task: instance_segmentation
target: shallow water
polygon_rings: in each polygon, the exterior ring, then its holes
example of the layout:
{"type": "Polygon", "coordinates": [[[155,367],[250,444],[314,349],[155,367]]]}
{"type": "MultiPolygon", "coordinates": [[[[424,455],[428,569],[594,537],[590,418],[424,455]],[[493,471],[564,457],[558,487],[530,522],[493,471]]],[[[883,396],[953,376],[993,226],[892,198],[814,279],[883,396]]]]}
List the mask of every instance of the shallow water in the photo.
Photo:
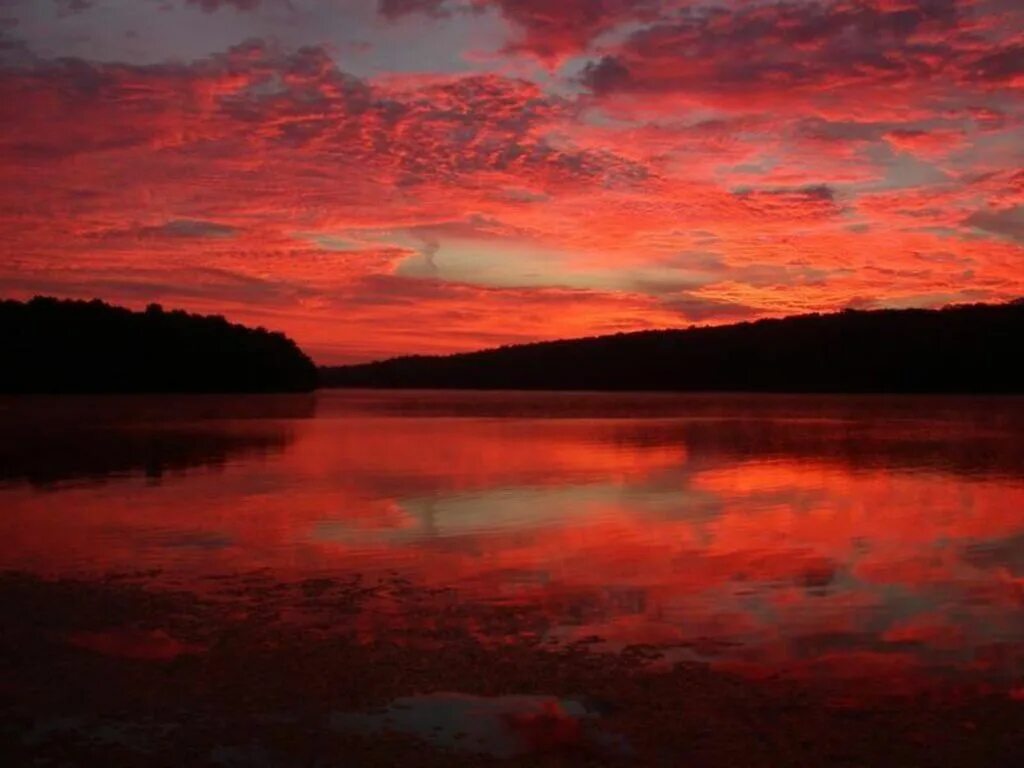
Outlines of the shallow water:
{"type": "Polygon", "coordinates": [[[539,639],[553,644],[587,640],[614,650],[638,643],[657,646],[666,660],[695,660],[747,675],[839,680],[879,679],[896,688],[933,680],[981,681],[1018,696],[1024,677],[1024,400],[1007,398],[646,395],[337,391],[312,396],[71,398],[0,400],[0,569],[89,579],[110,573],[145,572],[153,585],[200,585],[205,577],[266,569],[280,579],[338,574],[399,575],[418,588],[453,588],[459,599],[525,607],[544,616],[539,639]]]}

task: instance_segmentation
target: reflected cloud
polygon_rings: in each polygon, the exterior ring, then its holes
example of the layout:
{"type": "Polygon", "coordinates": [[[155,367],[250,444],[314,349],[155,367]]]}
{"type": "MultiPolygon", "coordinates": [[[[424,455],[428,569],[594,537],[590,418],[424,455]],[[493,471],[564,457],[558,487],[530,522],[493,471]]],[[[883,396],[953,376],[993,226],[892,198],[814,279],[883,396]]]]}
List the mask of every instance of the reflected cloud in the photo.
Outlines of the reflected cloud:
{"type": "MultiPolygon", "coordinates": [[[[198,412],[161,423],[154,411],[118,431],[164,432],[203,446],[197,435],[215,435],[231,458],[216,474],[198,470],[216,459],[196,446],[173,483],[149,484],[138,472],[109,476],[106,486],[59,486],[49,495],[20,484],[0,490],[7,516],[0,523],[0,566],[37,571],[90,573],[152,568],[178,580],[266,568],[279,576],[321,573],[397,574],[428,590],[452,590],[463,599],[523,608],[543,617],[537,637],[562,644],[598,637],[601,648],[653,645],[669,660],[696,660],[746,674],[839,680],[862,674],[902,679],[909,690],[928,677],[964,676],[1014,686],[1023,646],[1024,480],[1024,402],[1006,398],[850,398],[488,393],[334,392],[318,394],[315,411],[271,399],[251,413],[214,420],[198,412]]],[[[379,637],[423,617],[363,616],[360,632],[379,637]]],[[[103,441],[92,441],[94,452],[109,450],[103,441]]]]}
{"type": "Polygon", "coordinates": [[[582,745],[619,755],[629,753],[623,737],[601,731],[596,721],[600,713],[580,701],[562,700],[548,696],[524,695],[484,697],[453,693],[438,693],[422,696],[397,699],[381,713],[333,713],[330,726],[340,731],[399,732],[417,736],[436,746],[461,752],[481,753],[507,758],[533,753],[545,753],[582,745]]]}

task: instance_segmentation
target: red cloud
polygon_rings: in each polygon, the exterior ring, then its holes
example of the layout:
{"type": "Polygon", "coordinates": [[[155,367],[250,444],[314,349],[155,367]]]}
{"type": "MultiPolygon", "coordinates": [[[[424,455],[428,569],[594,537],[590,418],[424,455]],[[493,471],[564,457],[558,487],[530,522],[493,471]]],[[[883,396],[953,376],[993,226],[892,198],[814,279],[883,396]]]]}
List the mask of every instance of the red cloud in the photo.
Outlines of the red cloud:
{"type": "Polygon", "coordinates": [[[516,30],[510,49],[524,51],[543,59],[552,61],[583,51],[600,35],[626,22],[651,21],[677,3],[660,3],[653,0],[565,0],[555,3],[544,0],[481,0],[478,5],[495,5],[516,30]]]}
{"type": "MultiPolygon", "coordinates": [[[[491,76],[452,77],[415,90],[384,90],[344,74],[316,49],[283,57],[254,44],[191,66],[132,67],[71,62],[6,73],[0,80],[6,114],[0,133],[0,153],[5,159],[2,227],[6,242],[31,260],[0,276],[9,291],[115,295],[134,305],[147,298],[197,307],[234,306],[237,317],[249,316],[253,306],[347,312],[351,323],[379,324],[379,315],[406,306],[392,334],[375,333],[371,348],[350,347],[347,356],[439,346],[419,329],[445,327],[449,337],[442,348],[469,348],[495,340],[508,341],[667,322],[674,315],[642,297],[612,297],[593,292],[494,291],[386,277],[395,265],[366,256],[368,249],[325,251],[302,233],[350,227],[407,227],[464,216],[464,205],[486,207],[504,183],[549,195],[643,176],[643,168],[606,152],[548,143],[544,127],[564,114],[564,106],[527,82],[491,76]],[[517,322],[500,321],[501,333],[491,335],[492,308],[507,301],[517,322]],[[181,272],[202,264],[233,278],[189,280],[181,272]],[[48,277],[50,260],[74,254],[76,271],[48,277]],[[549,307],[532,318],[524,310],[534,299],[549,307]],[[551,305],[559,307],[560,326],[550,325],[551,305]]],[[[282,320],[268,323],[302,330],[296,334],[316,351],[337,333],[329,323],[282,320]]],[[[399,260],[410,253],[393,249],[399,260]]]]}
{"type": "Polygon", "coordinates": [[[936,130],[930,131],[911,129],[896,129],[885,134],[885,139],[893,146],[903,151],[926,158],[940,158],[966,143],[966,133],[961,130],[936,130]]]}
{"type": "MultiPolygon", "coordinates": [[[[865,98],[893,100],[905,108],[915,100],[971,80],[983,88],[1012,84],[1019,75],[1019,43],[1011,37],[1013,26],[993,15],[977,18],[975,4],[958,0],[936,0],[924,3],[849,3],[833,0],[823,3],[791,2],[698,8],[676,20],[664,20],[636,32],[597,61],[588,62],[582,73],[583,83],[599,96],[676,94],[735,109],[751,103],[802,103],[850,113],[854,107],[843,102],[865,98]],[[984,31],[993,38],[983,43],[978,33],[984,31]]],[[[1007,12],[1019,21],[1019,12],[1007,12]]]]}
{"type": "MultiPolygon", "coordinates": [[[[10,293],[56,292],[142,304],[154,299],[288,330],[324,360],[355,359],[401,352],[451,351],[513,341],[830,309],[868,298],[877,303],[934,305],[971,298],[1009,298],[1024,291],[1017,210],[1023,203],[1017,144],[1022,105],[998,61],[977,62],[1011,45],[1012,27],[961,2],[755,5],[689,9],[632,2],[544,4],[523,1],[494,5],[516,32],[511,47],[532,57],[602,52],[583,72],[594,90],[579,94],[573,67],[539,76],[534,62],[514,69],[536,80],[485,71],[451,74],[427,71],[368,78],[352,76],[322,47],[293,49],[254,42],[186,64],[133,65],[33,58],[0,71],[0,236],[17,259],[0,267],[0,284],[10,293]],[[982,51],[982,32],[995,42],[982,51]]],[[[390,11],[452,11],[451,24],[469,24],[481,16],[432,3],[389,4],[390,11]]]]}
{"type": "Polygon", "coordinates": [[[736,194],[752,212],[759,216],[774,217],[782,216],[791,221],[802,219],[811,219],[834,216],[839,212],[834,193],[828,186],[821,185],[796,189],[774,189],[746,190],[736,194]]]}

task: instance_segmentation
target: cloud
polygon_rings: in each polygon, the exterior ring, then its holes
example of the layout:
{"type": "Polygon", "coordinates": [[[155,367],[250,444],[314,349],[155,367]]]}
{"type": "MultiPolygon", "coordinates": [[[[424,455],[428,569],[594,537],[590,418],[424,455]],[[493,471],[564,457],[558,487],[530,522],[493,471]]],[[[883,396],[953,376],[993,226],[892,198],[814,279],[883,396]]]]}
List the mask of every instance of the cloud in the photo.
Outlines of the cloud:
{"type": "Polygon", "coordinates": [[[1024,206],[1016,206],[1012,208],[997,210],[984,210],[973,213],[964,220],[965,225],[979,229],[1024,244],[1024,206]]]}
{"type": "Polygon", "coordinates": [[[534,189],[599,180],[623,181],[644,176],[643,168],[614,155],[548,142],[544,127],[565,114],[565,106],[530,82],[491,75],[455,77],[408,89],[376,87],[340,71],[322,49],[308,48],[282,57],[252,43],[193,66],[161,65],[142,67],[91,64],[74,59],[9,74],[0,80],[0,92],[10,105],[17,104],[18,119],[9,119],[0,130],[0,153],[47,160],[81,154],[146,147],[152,149],[180,147],[201,153],[204,142],[231,141],[234,149],[303,150],[379,173],[378,182],[407,187],[431,183],[469,183],[470,177],[487,173],[533,180],[534,189]]]}
{"type": "Polygon", "coordinates": [[[282,328],[331,361],[405,352],[454,351],[497,343],[832,309],[866,296],[878,304],[938,304],[956,295],[1004,298],[1024,292],[1019,211],[1024,205],[1024,163],[1019,140],[1024,108],[1015,67],[1024,7],[999,0],[827,0],[799,2],[448,0],[294,2],[268,37],[227,47],[271,20],[245,1],[191,3],[211,15],[184,37],[182,3],[148,3],[174,47],[115,46],[98,61],[81,57],[103,39],[96,11],[63,20],[49,12],[46,43],[26,18],[6,21],[0,75],[0,236],[12,258],[0,265],[0,283],[16,293],[30,285],[139,304],[150,290],[157,300],[282,328]],[[317,44],[332,35],[342,41],[337,49],[317,44]]]}
{"type": "Polygon", "coordinates": [[[390,19],[396,19],[407,15],[419,13],[431,16],[439,16],[446,15],[446,8],[447,0],[378,0],[378,13],[390,19]]]}
{"type": "Polygon", "coordinates": [[[678,3],[649,0],[563,0],[557,3],[546,0],[480,0],[478,6],[495,6],[516,31],[508,50],[527,52],[542,59],[554,60],[583,51],[599,36],[623,24],[652,20],[678,3]]]}
{"type": "Polygon", "coordinates": [[[90,9],[95,5],[94,0],[53,0],[58,6],[60,15],[73,15],[90,9]]]}
{"type": "Polygon", "coordinates": [[[889,144],[901,150],[923,158],[940,158],[966,143],[966,133],[962,130],[941,130],[895,129],[885,133],[884,137],[889,144]]]}
{"type": "Polygon", "coordinates": [[[239,11],[250,11],[256,8],[261,4],[261,0],[184,0],[187,4],[199,7],[204,11],[210,13],[217,11],[225,7],[232,7],[239,11]]]}
{"type": "MultiPolygon", "coordinates": [[[[622,94],[684,94],[724,107],[771,100],[835,105],[841,94],[855,90],[899,88],[899,93],[887,96],[905,101],[915,95],[904,90],[912,85],[927,93],[965,81],[1007,82],[1020,75],[1020,46],[992,16],[981,22],[973,13],[977,5],[965,0],[937,0],[912,4],[876,2],[784,2],[694,7],[676,19],[664,19],[632,33],[621,44],[609,46],[606,54],[582,68],[581,82],[598,96],[622,94]],[[978,35],[984,29],[990,39],[982,45],[978,35]]],[[[1015,18],[1023,13],[1007,12],[1015,18]]]]}
{"type": "Polygon", "coordinates": [[[177,219],[158,226],[146,227],[139,230],[140,235],[147,236],[162,236],[180,238],[220,238],[234,236],[238,231],[235,227],[208,221],[177,219]]]}
{"type": "Polygon", "coordinates": [[[740,190],[735,193],[736,197],[743,202],[748,211],[760,216],[785,217],[792,219],[827,218],[836,215],[839,211],[834,191],[826,185],[814,185],[800,188],[777,188],[740,190]]]}
{"type": "Polygon", "coordinates": [[[1024,43],[1016,43],[1008,45],[976,58],[971,64],[968,71],[973,78],[984,81],[990,81],[999,83],[1018,84],[1024,76],[1024,43]]]}
{"type": "Polygon", "coordinates": [[[759,316],[760,312],[757,308],[722,300],[713,299],[690,293],[683,293],[663,300],[665,306],[677,312],[688,321],[698,323],[710,320],[725,320],[732,321],[759,316]]]}
{"type": "Polygon", "coordinates": [[[383,243],[336,252],[316,243],[309,232],[419,231],[428,251],[439,237],[470,236],[506,226],[484,210],[529,209],[552,197],[643,181],[642,168],[605,150],[592,150],[547,138],[550,128],[568,117],[568,106],[527,81],[491,75],[449,76],[428,83],[376,85],[342,72],[320,49],[284,53],[254,42],[194,63],[134,66],[77,61],[49,62],[0,73],[4,118],[0,132],[2,233],[7,244],[24,256],[16,275],[0,269],[0,281],[13,291],[32,289],[137,302],[144,294],[201,311],[252,312],[252,304],[277,317],[288,303],[287,315],[263,323],[288,330],[316,350],[340,325],[326,318],[346,316],[345,326],[373,339],[374,352],[472,348],[489,339],[518,340],[667,323],[672,316],[647,297],[449,286],[424,275],[404,278],[391,274],[406,254],[383,243]],[[216,290],[170,289],[188,269],[200,267],[296,287],[268,293],[232,280],[216,290]],[[75,273],[55,274],[49,265],[71,258],[77,263],[75,273]],[[462,218],[470,222],[461,234],[442,224],[462,218]],[[150,264],[164,279],[136,272],[139,263],[150,264]],[[408,315],[378,327],[398,307],[408,315]],[[429,338],[440,329],[449,337],[440,346],[429,338]],[[311,311],[321,318],[315,325],[303,319],[311,311]],[[495,321],[498,305],[507,319],[495,321]]]}

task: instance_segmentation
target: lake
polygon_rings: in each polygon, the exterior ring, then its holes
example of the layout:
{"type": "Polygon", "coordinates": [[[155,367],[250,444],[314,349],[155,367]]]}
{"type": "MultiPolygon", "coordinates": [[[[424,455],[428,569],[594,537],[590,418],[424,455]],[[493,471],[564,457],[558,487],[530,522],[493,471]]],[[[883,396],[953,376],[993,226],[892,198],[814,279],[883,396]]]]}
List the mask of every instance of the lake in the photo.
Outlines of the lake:
{"type": "MultiPolygon", "coordinates": [[[[405,738],[434,743],[438,756],[460,747],[445,724],[458,720],[494,760],[533,754],[537,743],[641,757],[666,750],[669,735],[650,747],[624,714],[615,741],[598,743],[587,728],[546,730],[526,746],[492,724],[549,718],[588,723],[578,702],[598,690],[620,709],[631,694],[617,693],[601,665],[627,676],[713,675],[699,689],[723,697],[719,683],[793,702],[792,685],[845,713],[851,707],[882,713],[879,696],[940,697],[959,706],[997,706],[1000,723],[1024,696],[1024,402],[1019,398],[323,391],[311,395],[0,399],[0,564],[6,612],[28,611],[18,645],[43,643],[84,681],[101,664],[172,664],[211,663],[229,635],[237,657],[264,658],[268,648],[372,648],[379,679],[361,679],[359,696],[330,704],[340,737],[380,742],[367,710],[394,705],[414,714],[390,719],[389,750],[405,738]],[[571,653],[587,660],[563,661],[573,681],[520,680],[504,667],[514,653],[523,668],[571,653]],[[423,650],[482,655],[487,672],[431,669],[423,650]],[[467,726],[463,712],[474,712],[487,723],[467,726]]],[[[723,735],[746,725],[717,723],[703,754],[707,765],[732,754],[723,735]]],[[[247,685],[225,662],[216,668],[231,691],[247,685]]],[[[43,737],[19,749],[34,759],[45,752],[43,737]]],[[[307,682],[288,696],[321,701],[307,682]]],[[[48,694],[27,709],[60,710],[48,694]]],[[[95,751],[96,737],[70,729],[95,751]]],[[[118,749],[134,749],[122,733],[118,749]]]]}

